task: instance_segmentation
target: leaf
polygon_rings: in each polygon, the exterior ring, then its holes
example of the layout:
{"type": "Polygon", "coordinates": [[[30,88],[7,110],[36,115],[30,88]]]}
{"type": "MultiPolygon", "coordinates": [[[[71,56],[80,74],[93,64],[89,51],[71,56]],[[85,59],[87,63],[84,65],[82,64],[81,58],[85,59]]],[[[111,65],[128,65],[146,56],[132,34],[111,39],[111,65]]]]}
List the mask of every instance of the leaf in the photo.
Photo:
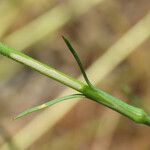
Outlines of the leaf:
{"type": "Polygon", "coordinates": [[[78,55],[72,46],[71,43],[66,37],[62,36],[63,39],[70,51],[74,57],[77,63],[78,64],[81,71],[86,82],[89,86],[93,88],[93,86],[89,80],[86,74],[81,62],[78,56],[78,55]]]}
{"type": "Polygon", "coordinates": [[[29,114],[40,110],[51,106],[62,101],[71,99],[75,98],[84,97],[84,95],[82,94],[71,94],[73,95],[66,96],[59,98],[57,98],[53,100],[47,102],[41,105],[28,109],[25,111],[16,116],[14,119],[17,119],[25,116],[29,114]]]}

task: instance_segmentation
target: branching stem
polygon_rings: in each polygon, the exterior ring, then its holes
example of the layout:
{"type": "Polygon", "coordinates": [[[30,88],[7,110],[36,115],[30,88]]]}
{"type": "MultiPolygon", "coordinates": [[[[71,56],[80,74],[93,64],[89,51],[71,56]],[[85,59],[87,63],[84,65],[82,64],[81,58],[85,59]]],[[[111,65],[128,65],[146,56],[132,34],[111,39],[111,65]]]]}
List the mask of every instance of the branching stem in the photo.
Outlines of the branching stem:
{"type": "Polygon", "coordinates": [[[150,126],[150,118],[147,113],[143,110],[139,108],[132,106],[124,102],[119,99],[114,97],[107,93],[101,90],[89,85],[90,84],[91,84],[85,74],[84,76],[89,84],[88,85],[83,83],[84,82],[79,81],[74,78],[67,75],[50,67],[49,66],[38,61],[26,55],[21,52],[15,50],[4,45],[5,44],[0,43],[0,52],[1,54],[6,56],[31,68],[39,72],[44,75],[49,77],[65,85],[74,89],[79,92],[83,95],[88,98],[104,105],[120,113],[129,118],[137,123],[145,124],[150,126]]]}

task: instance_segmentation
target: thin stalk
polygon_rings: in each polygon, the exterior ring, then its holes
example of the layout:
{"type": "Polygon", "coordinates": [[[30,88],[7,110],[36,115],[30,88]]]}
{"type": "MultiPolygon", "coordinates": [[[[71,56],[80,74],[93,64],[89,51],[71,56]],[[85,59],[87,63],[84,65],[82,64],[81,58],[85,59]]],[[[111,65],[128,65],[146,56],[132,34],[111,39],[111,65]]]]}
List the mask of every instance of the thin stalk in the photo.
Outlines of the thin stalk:
{"type": "Polygon", "coordinates": [[[15,50],[4,45],[5,44],[0,44],[0,52],[1,54],[6,56],[27,66],[41,73],[42,74],[47,76],[63,84],[76,90],[81,93],[86,97],[97,102],[102,104],[120,113],[129,118],[137,123],[145,124],[150,126],[150,118],[147,113],[143,110],[139,108],[132,106],[124,102],[117,98],[116,98],[105,92],[92,86],[87,85],[67,75],[40,62],[26,55],[21,52],[15,50]]]}
{"type": "Polygon", "coordinates": [[[28,66],[34,70],[38,71],[38,72],[55,80],[76,90],[80,92],[82,92],[82,90],[84,87],[85,86],[84,83],[81,82],[72,77],[69,76],[51,67],[36,60],[26,55],[21,52],[15,50],[6,46],[5,45],[0,43],[0,52],[1,54],[6,56],[14,60],[27,66],[28,66]]]}

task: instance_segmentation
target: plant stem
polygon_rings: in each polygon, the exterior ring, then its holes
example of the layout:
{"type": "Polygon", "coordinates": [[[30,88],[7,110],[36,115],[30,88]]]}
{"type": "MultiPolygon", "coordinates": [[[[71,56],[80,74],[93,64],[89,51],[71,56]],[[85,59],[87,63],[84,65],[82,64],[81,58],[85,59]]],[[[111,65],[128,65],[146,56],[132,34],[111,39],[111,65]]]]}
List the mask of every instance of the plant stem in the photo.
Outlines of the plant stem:
{"type": "Polygon", "coordinates": [[[61,83],[78,91],[84,95],[88,98],[104,105],[120,113],[129,118],[137,123],[145,124],[150,126],[150,118],[147,113],[143,110],[139,108],[129,105],[126,103],[117,98],[116,98],[101,90],[90,86],[85,84],[84,83],[73,78],[57,70],[52,68],[47,65],[40,62],[20,52],[8,47],[3,44],[0,43],[0,52],[1,54],[6,56],[27,66],[41,73],[42,74],[47,76],[61,83]]]}
{"type": "Polygon", "coordinates": [[[82,92],[83,87],[85,86],[84,83],[81,82],[72,77],[69,76],[55,69],[32,58],[26,55],[21,52],[15,50],[6,46],[5,45],[0,43],[0,52],[1,54],[6,56],[10,58],[27,66],[28,66],[33,69],[39,72],[44,75],[49,77],[57,81],[74,89],[80,92],[82,92]]]}

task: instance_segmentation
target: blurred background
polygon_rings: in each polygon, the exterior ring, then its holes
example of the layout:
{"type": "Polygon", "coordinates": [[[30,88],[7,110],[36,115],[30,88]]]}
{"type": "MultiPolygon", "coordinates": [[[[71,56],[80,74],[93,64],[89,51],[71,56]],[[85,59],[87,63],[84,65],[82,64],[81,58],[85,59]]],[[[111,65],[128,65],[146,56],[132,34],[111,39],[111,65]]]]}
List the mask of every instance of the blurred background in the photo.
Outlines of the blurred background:
{"type": "MultiPolygon", "coordinates": [[[[67,36],[72,42],[84,66],[91,81],[94,85],[135,106],[140,107],[150,113],[150,14],[150,0],[35,0],[0,0],[0,41],[37,59],[57,69],[74,77],[82,80],[80,71],[73,57],[65,45],[61,37],[63,35],[67,36]]],[[[150,150],[150,128],[146,126],[136,124],[125,117],[101,105],[86,99],[69,101],[63,102],[45,110],[30,115],[18,120],[12,120],[16,115],[26,109],[43,103],[54,98],[73,93],[74,91],[26,67],[0,55],[0,149],[3,150],[95,150],[150,150]]]]}

